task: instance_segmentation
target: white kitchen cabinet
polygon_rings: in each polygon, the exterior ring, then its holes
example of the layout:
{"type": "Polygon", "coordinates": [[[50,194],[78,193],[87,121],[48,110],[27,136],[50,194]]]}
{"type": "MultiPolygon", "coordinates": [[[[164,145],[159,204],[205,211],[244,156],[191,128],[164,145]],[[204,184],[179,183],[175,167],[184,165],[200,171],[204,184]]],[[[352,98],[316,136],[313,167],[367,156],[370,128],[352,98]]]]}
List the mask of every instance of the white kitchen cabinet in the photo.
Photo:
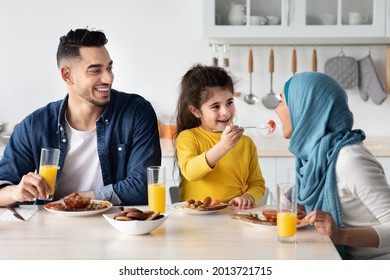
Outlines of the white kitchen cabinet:
{"type": "Polygon", "coordinates": [[[321,0],[295,0],[294,15],[294,37],[318,37],[337,38],[352,37],[356,38],[361,37],[386,37],[386,0],[329,0],[325,1],[321,0]]]}
{"type": "Polygon", "coordinates": [[[277,183],[282,183],[295,182],[295,161],[294,157],[259,157],[259,162],[267,188],[269,189],[269,197],[267,203],[272,204],[276,203],[276,187],[277,183]]]}
{"type": "Polygon", "coordinates": [[[259,163],[265,182],[266,187],[269,189],[268,201],[266,202],[269,204],[271,203],[273,199],[276,192],[276,158],[274,157],[259,157],[259,163]]]}
{"type": "Polygon", "coordinates": [[[384,38],[386,34],[386,16],[389,12],[386,6],[386,0],[264,0],[204,0],[204,32],[205,36],[212,39],[247,38],[350,38],[373,37],[384,38]],[[257,23],[253,22],[256,16],[266,17],[271,16],[280,19],[272,25],[257,23]],[[351,12],[367,14],[367,20],[356,25],[356,20],[350,23],[349,17],[351,12]],[[238,10],[237,5],[241,5],[245,21],[237,20],[239,12],[231,13],[238,10]]]}

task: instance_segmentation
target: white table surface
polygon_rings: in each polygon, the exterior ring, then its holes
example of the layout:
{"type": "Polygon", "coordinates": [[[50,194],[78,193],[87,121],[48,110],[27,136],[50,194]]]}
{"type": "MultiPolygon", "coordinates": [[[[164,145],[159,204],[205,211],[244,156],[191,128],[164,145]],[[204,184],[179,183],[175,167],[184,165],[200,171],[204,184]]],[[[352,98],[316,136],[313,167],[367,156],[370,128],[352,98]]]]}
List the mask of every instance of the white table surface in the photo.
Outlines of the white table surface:
{"type": "MultiPolygon", "coordinates": [[[[283,259],[324,260],[341,259],[329,238],[318,234],[311,225],[297,230],[297,244],[282,244],[276,241],[276,230],[268,228],[261,228],[230,218],[229,214],[238,211],[230,208],[208,215],[187,215],[176,211],[167,206],[167,213],[171,214],[164,224],[148,235],[136,236],[122,234],[107,223],[101,214],[85,217],[62,217],[49,212],[42,208],[29,221],[0,221],[0,259],[16,260],[20,259],[27,260],[53,259],[60,260],[84,259],[95,260],[110,260],[133,259],[141,260],[162,259],[172,260],[209,259],[227,260],[260,259],[272,260],[283,259]]],[[[119,212],[118,207],[114,207],[105,213],[119,212]]],[[[249,212],[257,212],[261,209],[253,209],[249,212]]],[[[6,210],[0,208],[0,215],[6,210]]]]}

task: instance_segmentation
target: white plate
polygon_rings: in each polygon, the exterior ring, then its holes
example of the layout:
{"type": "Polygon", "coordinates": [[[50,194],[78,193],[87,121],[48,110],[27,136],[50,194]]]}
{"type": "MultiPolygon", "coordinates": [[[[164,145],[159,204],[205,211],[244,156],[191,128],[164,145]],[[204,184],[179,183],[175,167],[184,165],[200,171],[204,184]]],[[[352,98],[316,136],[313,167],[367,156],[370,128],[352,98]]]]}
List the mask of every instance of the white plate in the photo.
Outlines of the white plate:
{"type": "MultiPolygon", "coordinates": [[[[277,226],[275,225],[256,224],[243,221],[244,222],[253,226],[266,229],[269,230],[276,230],[277,226]]],[[[297,225],[297,229],[305,227],[311,224],[307,223],[302,223],[297,225]]]]}
{"type": "MultiPolygon", "coordinates": [[[[186,208],[184,206],[186,202],[179,202],[171,205],[171,208],[182,213],[190,215],[205,215],[214,213],[223,209],[218,210],[202,211],[186,208]]],[[[225,207],[224,209],[226,209],[225,207]]]]}
{"type": "MultiPolygon", "coordinates": [[[[90,216],[105,212],[106,211],[112,207],[112,205],[111,203],[107,201],[97,200],[91,200],[91,202],[97,202],[95,203],[104,202],[108,202],[109,204],[109,206],[105,208],[97,210],[76,211],[64,211],[51,209],[46,207],[46,204],[44,207],[46,210],[52,213],[62,216],[80,217],[83,216],[90,216]]],[[[50,203],[62,203],[63,205],[63,201],[61,198],[61,200],[53,202],[50,203]]]]}
{"type": "MultiPolygon", "coordinates": [[[[269,230],[276,230],[277,226],[275,225],[258,224],[247,222],[242,220],[238,220],[247,224],[249,224],[255,227],[261,228],[269,230]]],[[[311,224],[309,223],[301,223],[297,225],[297,229],[305,227],[311,224]]],[[[263,213],[255,213],[253,214],[258,214],[258,216],[261,220],[265,220],[265,219],[262,214],[263,213]]],[[[245,213],[243,212],[239,212],[239,214],[245,213]]]]}

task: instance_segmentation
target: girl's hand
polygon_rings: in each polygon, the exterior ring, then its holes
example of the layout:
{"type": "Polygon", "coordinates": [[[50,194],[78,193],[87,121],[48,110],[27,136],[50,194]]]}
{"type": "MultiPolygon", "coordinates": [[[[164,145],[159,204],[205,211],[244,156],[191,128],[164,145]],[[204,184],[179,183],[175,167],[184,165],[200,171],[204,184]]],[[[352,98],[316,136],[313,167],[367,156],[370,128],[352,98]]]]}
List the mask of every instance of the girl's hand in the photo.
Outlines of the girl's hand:
{"type": "Polygon", "coordinates": [[[341,231],[339,227],[338,227],[330,213],[319,210],[315,210],[311,212],[303,219],[308,220],[309,220],[310,224],[314,225],[317,230],[320,234],[328,236],[332,239],[333,243],[338,244],[339,240],[341,237],[341,231]]]}
{"type": "Polygon", "coordinates": [[[245,194],[239,197],[236,197],[229,201],[229,206],[233,206],[234,207],[236,206],[240,208],[241,209],[247,209],[256,207],[256,204],[252,196],[248,194],[245,194]]]}
{"type": "Polygon", "coordinates": [[[221,140],[217,143],[210,149],[206,152],[206,160],[208,164],[211,168],[214,168],[218,161],[228,152],[234,147],[239,140],[242,135],[244,130],[242,129],[233,129],[239,127],[237,126],[231,126],[227,125],[221,135],[221,140]]]}
{"type": "Polygon", "coordinates": [[[236,129],[239,128],[237,125],[233,125],[233,126],[228,125],[228,127],[227,125],[222,133],[220,142],[224,147],[227,150],[229,150],[233,148],[237,143],[243,134],[244,130],[245,129],[236,129]]]}

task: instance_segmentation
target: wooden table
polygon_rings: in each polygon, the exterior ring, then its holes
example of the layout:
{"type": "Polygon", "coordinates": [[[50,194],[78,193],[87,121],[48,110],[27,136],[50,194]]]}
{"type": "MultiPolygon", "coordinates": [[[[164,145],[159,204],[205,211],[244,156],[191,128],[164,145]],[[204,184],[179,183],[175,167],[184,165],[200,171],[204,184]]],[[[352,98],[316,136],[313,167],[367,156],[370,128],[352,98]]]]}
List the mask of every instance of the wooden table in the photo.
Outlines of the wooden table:
{"type": "MultiPolygon", "coordinates": [[[[139,236],[126,235],[119,232],[106,222],[102,215],[83,217],[62,217],[41,209],[27,222],[0,221],[0,259],[16,260],[20,259],[29,260],[43,260],[47,259],[66,260],[78,259],[99,260],[118,260],[125,259],[148,260],[158,259],[173,260],[209,259],[230,260],[246,260],[264,259],[268,260],[287,259],[299,259],[303,260],[316,259],[330,260],[340,258],[330,239],[321,235],[311,226],[299,229],[297,235],[297,244],[282,244],[276,241],[276,231],[257,227],[243,222],[229,218],[229,214],[237,211],[237,209],[227,209],[208,215],[187,215],[176,211],[167,206],[167,212],[170,216],[165,223],[150,234],[139,236]]],[[[114,207],[106,212],[119,212],[118,207],[114,207]]],[[[252,213],[260,209],[252,209],[252,213]]],[[[1,214],[6,209],[0,209],[1,214]]]]}

